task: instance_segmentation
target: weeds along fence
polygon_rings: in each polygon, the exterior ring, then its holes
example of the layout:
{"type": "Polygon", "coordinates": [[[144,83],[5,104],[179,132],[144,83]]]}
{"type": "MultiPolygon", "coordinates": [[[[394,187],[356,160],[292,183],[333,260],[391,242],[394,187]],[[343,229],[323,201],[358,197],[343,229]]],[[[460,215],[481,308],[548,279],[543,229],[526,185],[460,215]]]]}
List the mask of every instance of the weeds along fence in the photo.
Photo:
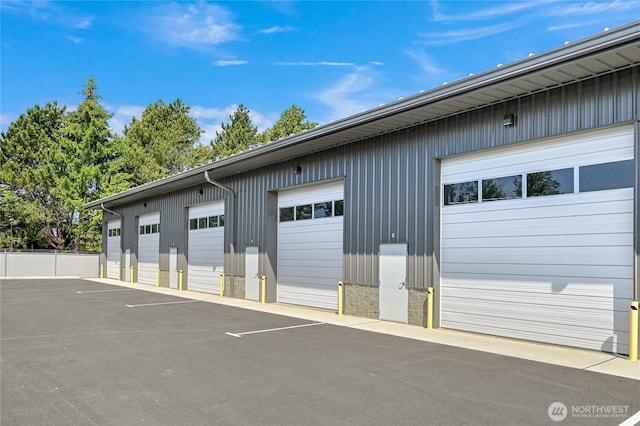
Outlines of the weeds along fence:
{"type": "Polygon", "coordinates": [[[73,277],[94,278],[99,276],[99,262],[100,254],[96,253],[87,253],[61,252],[41,250],[30,250],[16,251],[0,250],[0,278],[52,277],[73,277]]]}

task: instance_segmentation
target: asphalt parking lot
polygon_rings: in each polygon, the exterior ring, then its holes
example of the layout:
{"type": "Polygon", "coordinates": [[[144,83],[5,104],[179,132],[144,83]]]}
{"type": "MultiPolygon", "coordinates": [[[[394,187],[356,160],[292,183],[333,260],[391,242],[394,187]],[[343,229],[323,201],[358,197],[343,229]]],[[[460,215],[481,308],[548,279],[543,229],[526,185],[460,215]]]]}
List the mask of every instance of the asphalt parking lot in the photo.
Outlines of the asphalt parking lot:
{"type": "Polygon", "coordinates": [[[73,279],[3,280],[0,285],[1,313],[1,425],[202,425],[206,424],[239,425],[414,425],[443,424],[538,425],[542,424],[617,425],[640,410],[640,381],[343,327],[99,283],[73,279]],[[562,422],[553,422],[547,411],[553,402],[564,402],[570,413],[562,422]],[[584,413],[590,407],[618,407],[605,414],[584,413]]]}

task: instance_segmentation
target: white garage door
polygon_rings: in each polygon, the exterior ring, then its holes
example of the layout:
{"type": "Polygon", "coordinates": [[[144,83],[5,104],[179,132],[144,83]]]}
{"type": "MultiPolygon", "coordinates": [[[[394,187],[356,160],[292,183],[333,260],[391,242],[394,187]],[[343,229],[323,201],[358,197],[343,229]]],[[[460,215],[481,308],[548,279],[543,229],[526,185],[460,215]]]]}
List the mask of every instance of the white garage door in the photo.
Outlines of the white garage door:
{"type": "Polygon", "coordinates": [[[159,267],[160,216],[159,212],[139,216],[139,223],[138,252],[138,283],[151,284],[155,285],[156,281],[156,274],[159,267]]]}
{"type": "Polygon", "coordinates": [[[120,279],[121,244],[121,221],[119,220],[108,221],[107,253],[107,269],[106,273],[108,278],[120,279]]]}
{"type": "Polygon", "coordinates": [[[443,327],[592,349],[624,353],[628,350],[628,302],[632,298],[633,278],[633,209],[634,153],[632,128],[591,133],[442,160],[443,196],[441,242],[441,319],[443,327]]]}
{"type": "Polygon", "coordinates": [[[277,299],[281,302],[332,309],[337,309],[337,282],[342,279],[343,251],[343,182],[334,183],[283,191],[278,194],[279,220],[278,228],[277,299]]]}
{"type": "Polygon", "coordinates": [[[219,275],[223,272],[224,264],[224,201],[194,206],[189,208],[188,267],[188,290],[220,294],[219,275]]]}

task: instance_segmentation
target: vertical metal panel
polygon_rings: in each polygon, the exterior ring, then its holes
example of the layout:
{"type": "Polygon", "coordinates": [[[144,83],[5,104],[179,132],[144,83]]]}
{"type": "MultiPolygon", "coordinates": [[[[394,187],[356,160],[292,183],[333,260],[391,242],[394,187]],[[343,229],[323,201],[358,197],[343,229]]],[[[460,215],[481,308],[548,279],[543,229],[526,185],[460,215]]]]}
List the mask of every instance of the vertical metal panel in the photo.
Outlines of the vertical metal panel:
{"type": "MultiPolygon", "coordinates": [[[[267,203],[267,192],[291,186],[338,178],[345,179],[344,264],[344,280],[353,282],[378,283],[378,248],[380,243],[405,242],[409,245],[409,286],[425,287],[433,284],[439,246],[439,239],[434,227],[438,220],[439,193],[437,159],[456,154],[520,143],[584,130],[630,122],[638,119],[638,67],[626,70],[460,114],[448,118],[356,142],[221,179],[221,183],[234,189],[238,194],[238,214],[236,255],[232,266],[230,252],[232,238],[230,225],[225,236],[226,270],[244,271],[244,250],[247,245],[259,246],[270,262],[274,262],[272,225],[274,201],[267,203]],[[507,113],[516,115],[516,126],[504,127],[501,118],[507,113]],[[293,174],[293,168],[302,166],[302,174],[293,174]]],[[[146,212],[161,210],[160,268],[167,270],[169,247],[178,247],[180,269],[185,269],[186,231],[185,206],[221,199],[225,199],[225,215],[232,216],[232,199],[226,192],[204,183],[148,200],[146,209],[141,202],[118,209],[123,215],[123,249],[130,247],[135,254],[136,229],[135,217],[146,212]]]]}

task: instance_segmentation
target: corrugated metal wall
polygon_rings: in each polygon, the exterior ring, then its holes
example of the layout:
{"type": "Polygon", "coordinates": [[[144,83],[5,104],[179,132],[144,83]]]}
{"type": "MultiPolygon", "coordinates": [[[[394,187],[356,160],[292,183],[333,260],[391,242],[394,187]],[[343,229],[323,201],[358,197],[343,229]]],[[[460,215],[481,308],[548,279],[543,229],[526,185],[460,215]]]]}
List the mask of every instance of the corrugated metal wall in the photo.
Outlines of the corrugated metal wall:
{"type": "MultiPolygon", "coordinates": [[[[237,275],[244,272],[244,251],[246,246],[259,246],[264,254],[274,241],[267,241],[268,225],[267,193],[280,188],[345,177],[345,203],[344,280],[351,282],[377,283],[377,251],[380,243],[405,242],[409,245],[408,285],[420,287],[432,285],[432,277],[439,275],[432,254],[439,251],[439,158],[456,154],[545,138],[574,132],[636,121],[639,119],[638,104],[640,98],[639,67],[625,70],[469,112],[438,121],[357,142],[220,180],[224,184],[234,189],[238,195],[238,220],[235,263],[233,269],[237,275]],[[516,115],[515,127],[503,127],[502,118],[507,113],[516,115]],[[294,166],[302,166],[302,174],[293,174],[294,166]]],[[[179,255],[178,268],[186,270],[187,225],[185,207],[191,205],[218,199],[226,199],[226,253],[231,249],[233,206],[231,196],[222,190],[204,183],[148,201],[146,208],[141,203],[116,210],[123,214],[123,252],[130,246],[135,253],[136,230],[135,215],[161,210],[160,268],[167,270],[169,247],[177,246],[179,255]]],[[[224,269],[231,271],[230,259],[228,255],[224,269]]],[[[105,221],[116,218],[105,213],[105,221]]]]}

